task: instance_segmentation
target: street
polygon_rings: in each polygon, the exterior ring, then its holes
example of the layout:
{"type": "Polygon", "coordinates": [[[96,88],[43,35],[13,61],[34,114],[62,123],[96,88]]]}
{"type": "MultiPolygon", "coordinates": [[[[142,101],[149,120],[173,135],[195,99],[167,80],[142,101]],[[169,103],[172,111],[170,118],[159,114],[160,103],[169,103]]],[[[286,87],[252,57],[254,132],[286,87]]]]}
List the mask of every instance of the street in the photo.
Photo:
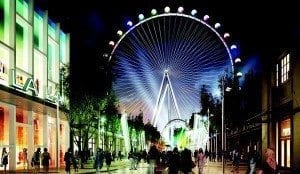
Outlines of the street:
{"type": "MultiPolygon", "coordinates": [[[[151,174],[151,171],[149,166],[147,163],[141,162],[138,166],[137,170],[130,170],[129,166],[129,162],[127,161],[125,166],[120,166],[109,172],[105,171],[102,171],[106,173],[117,174],[142,174],[151,174]]],[[[221,162],[208,162],[205,167],[204,169],[204,173],[209,174],[221,174],[222,172],[222,167],[221,162]]],[[[230,174],[232,173],[231,170],[232,169],[230,164],[229,162],[226,166],[225,164],[225,174],[230,174]]],[[[246,173],[247,168],[245,164],[239,167],[239,173],[244,174],[242,173],[246,173]]],[[[199,168],[195,167],[192,172],[195,174],[198,174],[198,169],[199,168]]],[[[167,169],[162,172],[163,173],[167,173],[167,169]]]]}

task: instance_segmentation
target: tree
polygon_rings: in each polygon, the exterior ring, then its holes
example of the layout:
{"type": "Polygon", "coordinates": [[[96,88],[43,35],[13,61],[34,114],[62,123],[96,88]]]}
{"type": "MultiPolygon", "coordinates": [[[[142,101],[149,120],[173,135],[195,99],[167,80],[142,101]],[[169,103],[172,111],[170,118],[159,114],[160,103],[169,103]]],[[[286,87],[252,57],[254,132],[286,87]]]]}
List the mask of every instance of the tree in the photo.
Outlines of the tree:
{"type": "MultiPolygon", "coordinates": [[[[211,115],[215,115],[212,117],[209,116],[210,126],[210,132],[214,130],[220,130],[221,124],[221,103],[219,99],[218,98],[214,98],[211,92],[211,87],[207,85],[203,85],[200,89],[200,109],[201,107],[200,114],[203,115],[203,116],[208,114],[208,109],[210,114],[211,115]]],[[[190,124],[192,124],[191,122],[190,124]]]]}
{"type": "MultiPolygon", "coordinates": [[[[68,114],[68,118],[70,125],[70,129],[72,137],[80,152],[87,152],[88,150],[88,144],[89,140],[93,137],[97,131],[97,113],[95,109],[95,106],[97,102],[97,99],[91,96],[87,95],[79,100],[73,101],[71,107],[70,113],[68,114]]],[[[85,157],[82,157],[83,160],[86,160],[85,157]]]]}
{"type": "Polygon", "coordinates": [[[144,128],[145,132],[145,138],[147,142],[158,142],[161,137],[160,133],[155,126],[154,128],[153,125],[148,122],[149,123],[145,124],[144,128]]]}
{"type": "Polygon", "coordinates": [[[103,109],[106,118],[105,127],[105,140],[106,150],[108,147],[108,145],[110,146],[109,148],[115,150],[116,150],[116,134],[121,131],[120,126],[121,128],[120,123],[121,116],[118,112],[117,101],[115,94],[111,91],[106,97],[106,102],[103,109]],[[113,141],[111,145],[110,143],[109,145],[107,141],[108,140],[108,136],[107,132],[111,132],[112,134],[113,141]]]}

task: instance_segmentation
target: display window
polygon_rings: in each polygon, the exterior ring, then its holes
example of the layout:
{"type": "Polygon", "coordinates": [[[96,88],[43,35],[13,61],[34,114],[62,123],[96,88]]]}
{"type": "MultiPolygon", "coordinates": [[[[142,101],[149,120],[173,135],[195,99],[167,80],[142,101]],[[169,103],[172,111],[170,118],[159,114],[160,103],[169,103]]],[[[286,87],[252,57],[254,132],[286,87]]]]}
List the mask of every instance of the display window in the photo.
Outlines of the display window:
{"type": "Polygon", "coordinates": [[[28,122],[28,118],[27,111],[24,110],[20,108],[17,108],[16,111],[16,122],[19,123],[23,123],[27,124],[28,122]]]}
{"type": "Polygon", "coordinates": [[[24,125],[20,125],[16,127],[16,147],[16,168],[19,169],[28,169],[29,167],[28,161],[30,160],[27,153],[29,137],[28,134],[28,126],[24,125]]]}
{"type": "Polygon", "coordinates": [[[281,121],[280,126],[280,161],[280,166],[285,167],[290,167],[291,163],[291,143],[291,121],[290,119],[286,119],[286,120],[281,121]]]}
{"type": "Polygon", "coordinates": [[[44,128],[43,123],[43,115],[41,114],[34,113],[33,118],[33,130],[34,138],[34,142],[35,150],[38,146],[39,147],[43,146],[43,126],[44,128]]]}
{"type": "Polygon", "coordinates": [[[27,152],[28,146],[28,142],[30,138],[28,134],[28,132],[29,128],[27,111],[17,108],[16,113],[16,120],[17,124],[16,129],[16,167],[18,169],[27,169],[29,168],[27,152]]]}
{"type": "Polygon", "coordinates": [[[48,134],[47,138],[48,146],[48,152],[51,154],[50,167],[54,167],[56,163],[55,160],[56,162],[56,119],[52,117],[48,116],[48,132],[47,130],[48,134]]]}
{"type": "Polygon", "coordinates": [[[0,103],[0,145],[9,145],[9,111],[8,107],[5,106],[0,103]]]}

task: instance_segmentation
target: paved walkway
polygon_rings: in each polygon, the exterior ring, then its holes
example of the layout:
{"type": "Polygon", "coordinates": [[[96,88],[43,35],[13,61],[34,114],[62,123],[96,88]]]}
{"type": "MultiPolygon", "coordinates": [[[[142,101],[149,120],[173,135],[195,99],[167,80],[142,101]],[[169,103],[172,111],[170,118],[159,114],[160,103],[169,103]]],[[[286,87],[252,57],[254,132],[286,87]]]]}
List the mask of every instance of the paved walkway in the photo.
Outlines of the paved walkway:
{"type": "MultiPolygon", "coordinates": [[[[128,160],[121,160],[123,161],[118,161],[112,162],[110,169],[110,171],[115,171],[121,168],[125,168],[128,164],[129,163],[128,160]]],[[[78,168],[78,172],[74,172],[76,171],[72,168],[71,169],[71,173],[79,173],[77,174],[84,173],[96,173],[96,170],[94,169],[92,164],[85,164],[84,167],[86,168],[82,169],[78,168]]],[[[27,170],[25,170],[9,171],[6,173],[33,173],[33,170],[31,169],[27,170]]],[[[58,169],[60,170],[54,169],[49,169],[51,170],[47,173],[65,173],[65,169],[63,168],[58,169]]],[[[109,173],[107,172],[107,168],[104,162],[104,165],[101,170],[100,173],[109,173]]],[[[48,172],[44,172],[42,168],[41,168],[39,173],[46,173],[48,172]]],[[[4,172],[2,171],[0,171],[0,174],[4,174],[4,172]]],[[[71,167],[73,167],[72,165],[71,167]]]]}

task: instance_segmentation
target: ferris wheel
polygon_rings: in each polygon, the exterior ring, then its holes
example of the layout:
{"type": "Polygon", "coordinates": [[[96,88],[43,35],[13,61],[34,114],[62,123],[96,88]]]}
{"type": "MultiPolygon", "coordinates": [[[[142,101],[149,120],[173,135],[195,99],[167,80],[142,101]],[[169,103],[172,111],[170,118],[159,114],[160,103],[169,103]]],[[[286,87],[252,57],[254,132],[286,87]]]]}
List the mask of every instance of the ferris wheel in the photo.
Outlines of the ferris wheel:
{"type": "Polygon", "coordinates": [[[171,119],[188,119],[193,112],[200,110],[199,97],[199,93],[201,85],[210,85],[213,95],[219,95],[218,84],[219,76],[225,71],[232,73],[236,73],[234,68],[236,63],[242,62],[237,53],[237,45],[231,43],[227,43],[230,39],[230,34],[226,32],[222,33],[222,26],[220,23],[211,21],[209,15],[201,15],[194,9],[188,13],[184,13],[184,8],[180,7],[173,12],[169,7],[165,7],[160,15],[156,9],[152,9],[149,13],[149,15],[139,14],[137,20],[129,20],[125,22],[126,27],[117,31],[118,40],[109,42],[111,49],[109,54],[105,54],[109,59],[115,78],[113,84],[113,88],[118,99],[121,109],[133,115],[138,115],[142,110],[144,114],[144,121],[150,120],[160,131],[171,119]]]}

